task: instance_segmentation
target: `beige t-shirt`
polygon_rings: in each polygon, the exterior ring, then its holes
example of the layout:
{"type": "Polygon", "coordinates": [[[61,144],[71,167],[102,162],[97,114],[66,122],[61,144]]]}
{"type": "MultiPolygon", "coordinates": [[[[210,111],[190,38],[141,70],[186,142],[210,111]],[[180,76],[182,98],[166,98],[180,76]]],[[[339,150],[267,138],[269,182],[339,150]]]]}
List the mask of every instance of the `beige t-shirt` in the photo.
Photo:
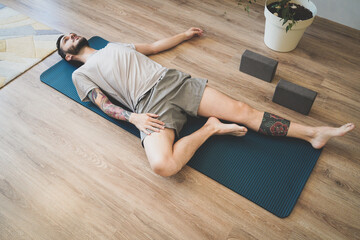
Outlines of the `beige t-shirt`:
{"type": "Polygon", "coordinates": [[[89,101],[88,94],[93,88],[99,88],[120,102],[133,111],[135,111],[135,107],[140,97],[153,87],[162,75],[166,73],[167,69],[136,50],[134,44],[114,43],[108,43],[107,46],[99,50],[89,57],[85,64],[72,73],[72,79],[81,101],[89,101]]]}

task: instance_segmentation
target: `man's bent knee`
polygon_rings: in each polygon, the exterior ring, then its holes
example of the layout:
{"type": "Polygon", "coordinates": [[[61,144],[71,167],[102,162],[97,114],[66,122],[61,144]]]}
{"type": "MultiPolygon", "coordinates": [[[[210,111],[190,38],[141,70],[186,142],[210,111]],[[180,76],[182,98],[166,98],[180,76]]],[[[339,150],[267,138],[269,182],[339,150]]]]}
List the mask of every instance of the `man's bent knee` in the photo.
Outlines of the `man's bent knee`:
{"type": "Polygon", "coordinates": [[[148,136],[144,140],[144,146],[148,160],[153,171],[157,174],[161,176],[170,176],[176,174],[181,168],[176,162],[173,156],[173,147],[175,135],[174,129],[164,128],[166,129],[159,132],[159,133],[155,132],[148,136]]]}
{"type": "Polygon", "coordinates": [[[176,174],[177,173],[181,170],[181,167],[178,166],[172,157],[160,157],[156,159],[149,159],[150,164],[153,171],[155,173],[159,175],[164,177],[168,177],[176,174]]]}

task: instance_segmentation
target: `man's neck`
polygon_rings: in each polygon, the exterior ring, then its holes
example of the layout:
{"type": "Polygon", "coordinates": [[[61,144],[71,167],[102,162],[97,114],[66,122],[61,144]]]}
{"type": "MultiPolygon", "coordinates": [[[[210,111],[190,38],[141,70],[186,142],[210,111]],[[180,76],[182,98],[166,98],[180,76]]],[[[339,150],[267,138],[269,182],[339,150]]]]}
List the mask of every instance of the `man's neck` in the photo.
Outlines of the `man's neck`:
{"type": "Polygon", "coordinates": [[[95,52],[96,52],[96,50],[88,46],[84,46],[86,47],[83,47],[77,55],[78,60],[84,63],[86,62],[91,55],[95,52]]]}

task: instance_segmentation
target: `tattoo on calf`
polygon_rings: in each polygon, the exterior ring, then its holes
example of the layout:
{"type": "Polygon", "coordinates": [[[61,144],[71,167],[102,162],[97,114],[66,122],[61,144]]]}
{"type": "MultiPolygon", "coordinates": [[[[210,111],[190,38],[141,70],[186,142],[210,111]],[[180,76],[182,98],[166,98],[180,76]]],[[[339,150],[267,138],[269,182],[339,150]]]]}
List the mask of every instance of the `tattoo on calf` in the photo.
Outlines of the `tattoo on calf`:
{"type": "Polygon", "coordinates": [[[276,115],[266,112],[265,111],[259,130],[259,132],[265,135],[276,136],[286,136],[290,125],[290,121],[276,115]]]}

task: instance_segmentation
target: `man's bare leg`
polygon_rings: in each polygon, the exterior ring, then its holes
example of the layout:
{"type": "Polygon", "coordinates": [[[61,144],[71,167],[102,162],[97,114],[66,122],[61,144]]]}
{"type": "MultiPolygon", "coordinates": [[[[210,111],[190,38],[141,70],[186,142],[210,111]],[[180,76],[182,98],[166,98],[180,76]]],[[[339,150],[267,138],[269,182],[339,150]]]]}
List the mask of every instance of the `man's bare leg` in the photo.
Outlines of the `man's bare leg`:
{"type": "Polygon", "coordinates": [[[236,124],[224,124],[214,117],[210,117],[204,126],[203,126],[198,130],[191,134],[180,139],[174,144],[175,133],[173,129],[166,128],[166,129],[159,132],[153,132],[144,139],[144,147],[152,169],[156,174],[163,176],[171,176],[178,172],[191,158],[199,147],[212,135],[223,135],[228,134],[238,136],[243,136],[247,133],[247,129],[236,124]]]}
{"type": "MultiPolygon", "coordinates": [[[[263,119],[264,113],[255,109],[244,103],[237,101],[222,93],[210,87],[206,87],[199,107],[198,114],[199,116],[208,117],[213,116],[217,118],[245,125],[246,126],[255,131],[259,131],[263,119]]],[[[318,149],[323,147],[327,143],[330,138],[337,136],[342,136],[355,128],[355,125],[351,123],[344,125],[338,128],[328,127],[312,127],[296,123],[292,121],[288,130],[287,135],[289,137],[293,137],[305,140],[311,143],[313,147],[318,149]]]]}
{"type": "MultiPolygon", "coordinates": [[[[173,129],[168,129],[162,130],[158,133],[154,132],[144,139],[144,145],[147,156],[151,166],[154,172],[162,176],[170,176],[178,172],[190,159],[201,145],[211,136],[217,134],[231,134],[237,136],[242,136],[246,134],[247,129],[236,124],[223,124],[217,118],[245,125],[255,131],[259,130],[263,118],[264,112],[259,111],[245,104],[235,100],[220,92],[209,87],[206,87],[204,94],[199,107],[198,114],[200,116],[209,117],[207,123],[201,128],[195,132],[187,136],[180,139],[174,144],[175,133],[173,129]]],[[[299,138],[309,141],[315,149],[323,147],[330,138],[336,136],[342,136],[355,128],[354,124],[346,124],[339,128],[325,127],[313,127],[302,125],[291,121],[291,124],[287,136],[299,138]]]]}

